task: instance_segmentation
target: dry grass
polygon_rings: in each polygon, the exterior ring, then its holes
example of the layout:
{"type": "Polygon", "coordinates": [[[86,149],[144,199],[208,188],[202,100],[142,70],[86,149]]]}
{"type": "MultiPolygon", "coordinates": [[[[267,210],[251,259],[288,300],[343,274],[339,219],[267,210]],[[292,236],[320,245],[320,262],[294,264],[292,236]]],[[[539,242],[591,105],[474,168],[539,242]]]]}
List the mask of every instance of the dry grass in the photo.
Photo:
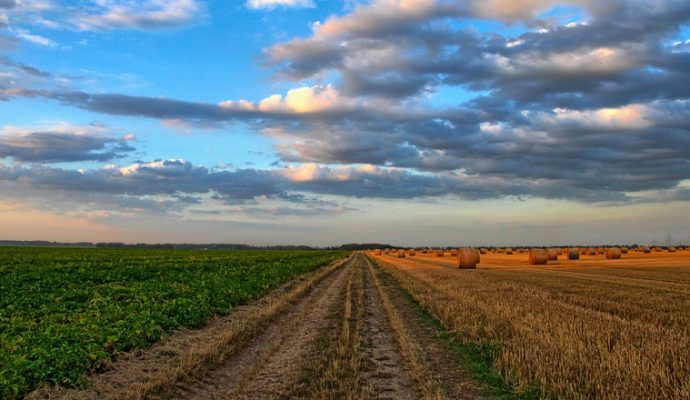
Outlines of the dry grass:
{"type": "Polygon", "coordinates": [[[421,257],[417,260],[400,260],[377,256],[381,263],[427,310],[438,318],[448,330],[456,332],[471,341],[490,343],[502,349],[494,364],[507,380],[520,389],[536,383],[547,396],[581,399],[589,398],[604,399],[688,399],[690,395],[690,252],[685,251],[676,253],[630,254],[619,260],[606,260],[604,255],[584,256],[578,261],[559,260],[542,267],[529,267],[526,254],[486,256],[477,270],[458,271],[450,262],[434,257],[421,257]]]}
{"type": "Polygon", "coordinates": [[[364,317],[364,271],[361,265],[355,267],[350,271],[343,295],[343,304],[340,310],[340,327],[330,330],[321,340],[323,348],[318,357],[314,362],[314,366],[320,366],[320,369],[310,368],[304,371],[304,385],[289,396],[295,398],[328,399],[334,398],[345,399],[372,398],[371,389],[362,383],[361,374],[363,361],[362,340],[362,333],[364,317]]]}

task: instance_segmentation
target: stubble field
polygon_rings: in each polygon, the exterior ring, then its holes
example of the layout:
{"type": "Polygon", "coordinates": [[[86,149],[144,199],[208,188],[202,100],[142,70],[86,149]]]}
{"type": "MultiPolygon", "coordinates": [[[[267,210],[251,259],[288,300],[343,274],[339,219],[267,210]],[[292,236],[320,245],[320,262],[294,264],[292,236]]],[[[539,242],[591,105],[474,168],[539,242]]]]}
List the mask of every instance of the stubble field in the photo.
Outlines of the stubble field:
{"type": "Polygon", "coordinates": [[[455,333],[463,340],[487,345],[495,350],[494,366],[518,392],[536,385],[544,395],[563,398],[631,399],[685,399],[690,398],[690,269],[690,251],[674,253],[627,254],[620,260],[608,260],[603,256],[584,256],[579,260],[550,261],[546,266],[529,266],[526,254],[484,254],[476,270],[457,270],[452,256],[438,257],[434,254],[418,254],[401,259],[389,255],[373,256],[385,270],[389,272],[431,313],[439,319],[446,329],[455,333]]]}

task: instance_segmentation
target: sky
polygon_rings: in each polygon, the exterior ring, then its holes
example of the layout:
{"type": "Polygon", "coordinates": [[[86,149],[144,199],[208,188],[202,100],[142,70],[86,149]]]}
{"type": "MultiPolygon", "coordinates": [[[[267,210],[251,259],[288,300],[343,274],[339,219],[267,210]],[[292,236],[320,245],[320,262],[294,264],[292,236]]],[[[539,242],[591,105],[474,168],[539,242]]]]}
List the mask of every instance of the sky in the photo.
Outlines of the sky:
{"type": "Polygon", "coordinates": [[[355,242],[378,242],[405,246],[606,244],[679,242],[690,243],[690,3],[686,0],[370,0],[0,0],[0,239],[31,240],[334,245],[355,242]]]}

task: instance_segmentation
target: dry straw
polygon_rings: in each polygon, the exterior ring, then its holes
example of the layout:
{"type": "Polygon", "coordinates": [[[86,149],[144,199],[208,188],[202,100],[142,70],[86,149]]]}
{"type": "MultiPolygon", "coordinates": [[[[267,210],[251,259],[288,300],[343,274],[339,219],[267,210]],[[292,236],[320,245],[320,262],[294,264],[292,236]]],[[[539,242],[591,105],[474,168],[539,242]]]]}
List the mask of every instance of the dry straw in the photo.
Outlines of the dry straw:
{"type": "Polygon", "coordinates": [[[621,249],[617,247],[606,248],[606,258],[609,259],[620,259],[621,257],[621,249]]]}
{"type": "Polygon", "coordinates": [[[552,249],[548,249],[548,259],[549,261],[553,261],[558,260],[558,256],[561,251],[560,249],[554,248],[550,248],[552,249]]]}
{"type": "Polygon", "coordinates": [[[568,256],[566,257],[570,260],[578,260],[579,258],[580,253],[579,248],[571,248],[566,250],[565,249],[564,254],[568,256]]]}
{"type": "Polygon", "coordinates": [[[479,253],[476,249],[470,248],[459,248],[457,251],[457,265],[459,269],[475,269],[477,264],[480,258],[479,253]]]}
{"type": "Polygon", "coordinates": [[[548,261],[549,257],[547,250],[543,249],[535,249],[530,249],[529,256],[529,263],[533,265],[546,265],[548,261]]]}

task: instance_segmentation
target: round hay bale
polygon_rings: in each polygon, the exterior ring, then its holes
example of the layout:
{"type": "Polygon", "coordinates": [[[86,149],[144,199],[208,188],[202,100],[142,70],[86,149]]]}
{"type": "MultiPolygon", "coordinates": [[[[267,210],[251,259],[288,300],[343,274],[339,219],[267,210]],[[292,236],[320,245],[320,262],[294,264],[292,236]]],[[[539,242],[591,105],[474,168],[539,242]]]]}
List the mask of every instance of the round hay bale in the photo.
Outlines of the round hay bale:
{"type": "Polygon", "coordinates": [[[650,247],[646,246],[642,246],[640,249],[641,252],[646,253],[651,253],[651,251],[650,247]]]}
{"type": "Polygon", "coordinates": [[[546,265],[549,259],[549,255],[547,251],[548,250],[535,248],[530,250],[529,255],[529,263],[532,265],[546,265]]]}
{"type": "Polygon", "coordinates": [[[629,250],[630,249],[626,247],[622,247],[621,249],[621,253],[624,254],[628,254],[629,250]]]}
{"type": "Polygon", "coordinates": [[[676,248],[674,247],[668,247],[668,252],[672,253],[675,252],[676,252],[676,248]]]}
{"type": "Polygon", "coordinates": [[[567,258],[570,260],[578,260],[579,258],[580,253],[579,248],[570,248],[569,250],[568,248],[567,258]]]}
{"type": "Polygon", "coordinates": [[[400,258],[405,258],[405,252],[401,250],[397,252],[397,257],[400,258]]]}
{"type": "Polygon", "coordinates": [[[596,255],[596,249],[591,247],[587,249],[586,254],[587,255],[593,256],[596,255]]]}
{"type": "Polygon", "coordinates": [[[449,253],[449,255],[454,257],[455,256],[457,255],[457,252],[453,250],[452,249],[449,253]]]}
{"type": "Polygon", "coordinates": [[[479,261],[479,253],[476,249],[470,248],[459,248],[457,251],[457,265],[459,269],[475,269],[477,264],[479,261]]]}
{"type": "Polygon", "coordinates": [[[376,249],[374,252],[375,255],[379,255],[379,257],[382,253],[383,252],[379,249],[376,249]]]}
{"type": "Polygon", "coordinates": [[[620,259],[621,257],[621,249],[617,247],[610,247],[612,248],[607,248],[606,253],[606,258],[609,259],[620,259]]]}
{"type": "Polygon", "coordinates": [[[512,255],[513,253],[513,249],[511,248],[506,248],[505,250],[505,254],[512,255]]]}
{"type": "Polygon", "coordinates": [[[549,262],[550,261],[558,260],[558,256],[560,252],[560,249],[552,248],[547,250],[548,258],[549,262]]]}
{"type": "Polygon", "coordinates": [[[444,255],[444,250],[440,249],[436,251],[437,258],[438,257],[443,257],[444,255]]]}
{"type": "Polygon", "coordinates": [[[415,250],[409,250],[408,255],[411,256],[415,256],[416,254],[415,250]]]}
{"type": "Polygon", "coordinates": [[[481,248],[480,250],[480,254],[487,254],[488,250],[485,248],[481,248]]]}

